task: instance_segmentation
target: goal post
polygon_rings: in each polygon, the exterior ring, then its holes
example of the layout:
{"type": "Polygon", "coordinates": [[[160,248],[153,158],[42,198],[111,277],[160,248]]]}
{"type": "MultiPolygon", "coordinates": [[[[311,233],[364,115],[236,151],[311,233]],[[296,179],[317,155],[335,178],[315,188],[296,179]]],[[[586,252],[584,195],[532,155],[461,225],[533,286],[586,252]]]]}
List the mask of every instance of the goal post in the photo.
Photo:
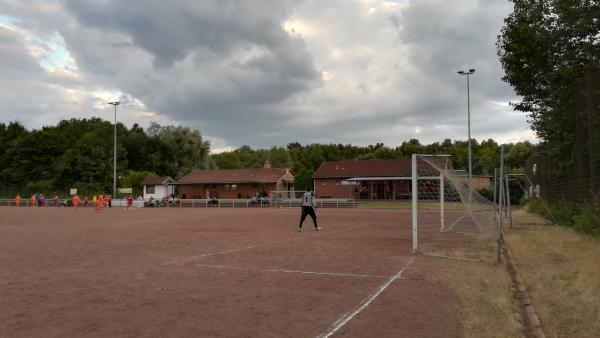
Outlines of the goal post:
{"type": "Polygon", "coordinates": [[[495,206],[492,202],[477,192],[464,171],[460,170],[454,170],[450,155],[413,154],[411,160],[411,184],[412,248],[413,252],[421,251],[424,241],[441,243],[445,237],[439,237],[441,233],[454,233],[486,235],[495,234],[495,206]]]}
{"type": "MultiPolygon", "coordinates": [[[[418,252],[418,212],[419,190],[419,178],[420,180],[418,161],[419,157],[434,156],[432,155],[425,155],[413,154],[411,160],[411,180],[412,202],[412,236],[413,252],[418,252]]],[[[438,188],[438,194],[440,218],[440,231],[443,232],[445,223],[444,220],[444,203],[445,199],[444,190],[444,177],[442,172],[440,170],[439,176],[435,177],[431,175],[422,177],[426,179],[439,179],[438,188]]],[[[444,159],[449,159],[450,155],[434,155],[437,157],[444,159]]]]}

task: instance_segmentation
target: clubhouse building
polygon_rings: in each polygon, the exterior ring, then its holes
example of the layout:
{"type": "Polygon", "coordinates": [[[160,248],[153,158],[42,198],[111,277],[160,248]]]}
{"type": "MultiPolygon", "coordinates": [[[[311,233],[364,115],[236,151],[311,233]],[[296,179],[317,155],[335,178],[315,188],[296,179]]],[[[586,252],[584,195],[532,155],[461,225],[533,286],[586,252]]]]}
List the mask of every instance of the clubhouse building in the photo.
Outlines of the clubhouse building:
{"type": "MultiPolygon", "coordinates": [[[[338,199],[343,198],[359,200],[397,200],[410,199],[412,191],[411,179],[412,173],[412,163],[410,159],[400,160],[354,160],[323,162],[313,176],[315,196],[319,198],[331,198],[338,199]]],[[[439,190],[439,180],[435,178],[430,179],[426,177],[418,179],[419,190],[424,191],[439,190]]],[[[478,175],[472,177],[473,188],[491,188],[491,176],[478,175]]],[[[466,172],[456,171],[457,175],[466,175],[466,172]]]]}
{"type": "Polygon", "coordinates": [[[213,197],[223,199],[245,199],[255,197],[267,197],[271,191],[290,191],[294,189],[294,173],[288,169],[283,169],[271,168],[269,162],[265,162],[264,168],[252,169],[231,169],[209,170],[195,170],[180,178],[177,182],[179,194],[183,199],[201,199],[213,197]]]}

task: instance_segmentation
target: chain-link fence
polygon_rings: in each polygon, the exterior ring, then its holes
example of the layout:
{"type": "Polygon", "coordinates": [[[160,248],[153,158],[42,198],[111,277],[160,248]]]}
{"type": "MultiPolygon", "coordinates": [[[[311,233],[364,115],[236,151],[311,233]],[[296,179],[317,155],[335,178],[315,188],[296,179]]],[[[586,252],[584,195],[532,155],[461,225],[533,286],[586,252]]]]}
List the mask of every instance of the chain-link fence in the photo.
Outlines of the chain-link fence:
{"type": "Polygon", "coordinates": [[[561,144],[553,144],[549,142],[540,146],[543,150],[532,155],[526,162],[525,173],[531,180],[526,182],[526,190],[528,198],[541,198],[549,202],[555,215],[560,223],[591,228],[592,232],[600,231],[600,74],[600,66],[588,66],[583,77],[570,90],[574,98],[569,120],[570,126],[563,126],[570,131],[561,144]]]}

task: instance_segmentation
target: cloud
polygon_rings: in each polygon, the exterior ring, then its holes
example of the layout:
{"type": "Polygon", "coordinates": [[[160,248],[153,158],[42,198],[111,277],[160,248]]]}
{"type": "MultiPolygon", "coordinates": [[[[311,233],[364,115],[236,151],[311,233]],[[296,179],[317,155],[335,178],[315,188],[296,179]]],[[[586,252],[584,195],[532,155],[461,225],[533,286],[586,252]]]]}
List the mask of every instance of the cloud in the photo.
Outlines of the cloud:
{"type": "Polygon", "coordinates": [[[108,0],[21,1],[0,0],[0,49],[0,67],[19,81],[0,80],[3,96],[13,103],[2,108],[2,121],[18,119],[31,126],[55,123],[62,118],[96,115],[111,119],[112,113],[105,103],[119,98],[125,102],[119,109],[119,120],[127,124],[157,122],[180,124],[198,129],[220,149],[247,144],[258,148],[298,141],[302,143],[325,142],[364,144],[381,142],[394,146],[410,138],[418,138],[424,142],[466,138],[466,79],[457,75],[456,70],[474,67],[477,71],[471,78],[472,135],[478,138],[498,137],[531,139],[524,117],[513,113],[507,102],[516,99],[512,90],[500,80],[502,73],[494,43],[510,4],[491,0],[349,1],[345,0],[259,1],[214,0],[210,1],[108,0]]]}

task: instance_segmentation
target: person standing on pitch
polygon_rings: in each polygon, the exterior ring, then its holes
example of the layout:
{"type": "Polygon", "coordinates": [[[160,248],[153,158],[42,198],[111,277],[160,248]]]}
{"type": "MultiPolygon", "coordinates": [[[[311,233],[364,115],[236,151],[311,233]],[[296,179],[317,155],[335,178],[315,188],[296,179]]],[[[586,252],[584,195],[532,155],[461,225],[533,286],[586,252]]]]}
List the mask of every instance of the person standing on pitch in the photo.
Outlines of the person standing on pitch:
{"type": "Polygon", "coordinates": [[[127,210],[130,210],[128,209],[132,206],[133,202],[133,198],[132,195],[129,195],[127,198],[127,210]]]}
{"type": "Polygon", "coordinates": [[[75,194],[72,199],[72,202],[75,210],[77,210],[79,206],[80,202],[80,199],[78,195],[76,194],[75,194]]]}
{"type": "Polygon", "coordinates": [[[322,229],[317,225],[316,212],[315,214],[316,204],[315,198],[313,192],[305,188],[305,192],[302,198],[302,210],[301,219],[297,230],[301,233],[303,223],[307,215],[310,215],[313,221],[314,226],[316,232],[322,229]]]}
{"type": "Polygon", "coordinates": [[[16,207],[19,207],[21,203],[22,199],[20,195],[21,194],[17,194],[15,198],[15,201],[16,207]]]}

